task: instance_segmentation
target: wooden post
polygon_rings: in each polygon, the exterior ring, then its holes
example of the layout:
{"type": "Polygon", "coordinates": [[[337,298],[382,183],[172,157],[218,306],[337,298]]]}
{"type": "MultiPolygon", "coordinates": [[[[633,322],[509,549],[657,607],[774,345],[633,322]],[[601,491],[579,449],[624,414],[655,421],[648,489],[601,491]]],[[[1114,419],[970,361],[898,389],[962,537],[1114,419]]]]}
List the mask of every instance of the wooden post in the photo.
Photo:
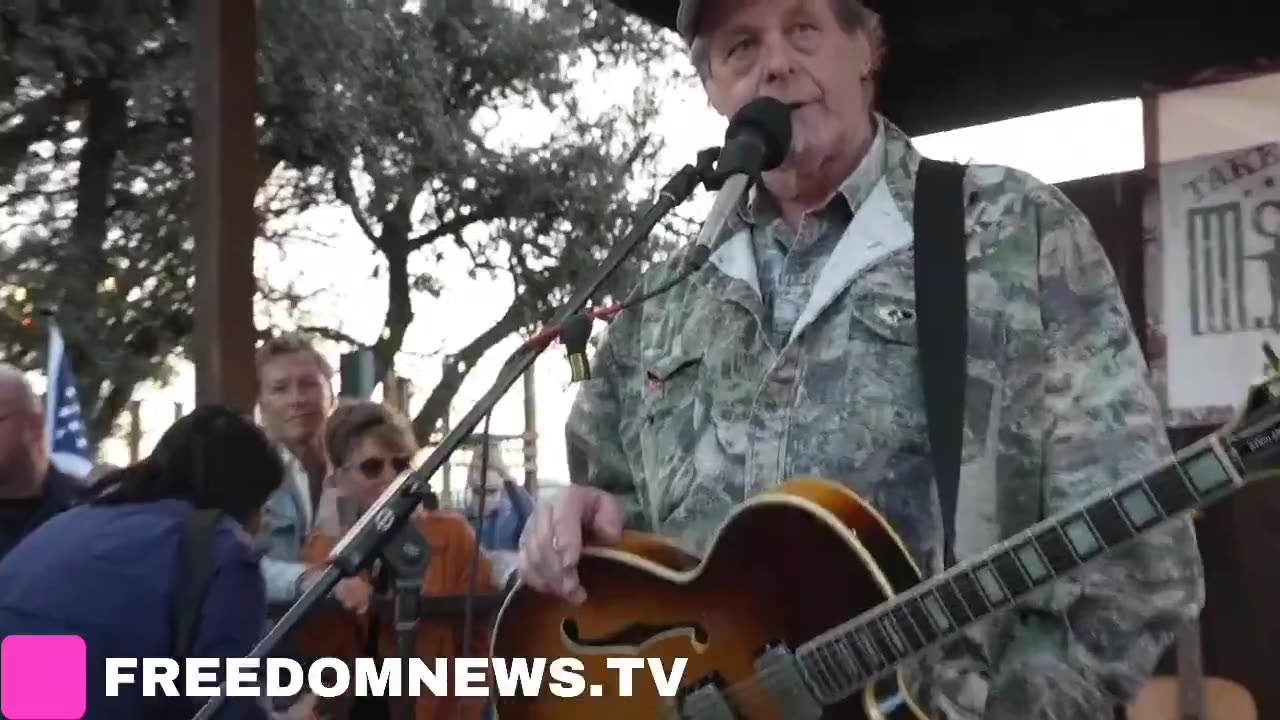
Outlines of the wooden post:
{"type": "Polygon", "coordinates": [[[390,371],[383,380],[383,403],[388,406],[403,414],[408,415],[409,411],[410,381],[406,378],[402,378],[390,371]]]}
{"type": "Polygon", "coordinates": [[[196,192],[194,223],[196,257],[194,341],[197,403],[218,402],[251,415],[255,396],[254,343],[255,339],[253,246],[256,233],[254,202],[257,181],[255,107],[256,81],[256,0],[197,0],[195,63],[194,161],[196,192]]]}
{"type": "Polygon", "coordinates": [[[535,374],[536,363],[526,371],[523,377],[524,399],[524,422],[523,449],[525,478],[524,483],[525,489],[531,494],[536,495],[538,482],[537,461],[537,443],[538,437],[536,415],[535,374]]]}
{"type": "MultiPolygon", "coordinates": [[[[446,502],[450,502],[452,498],[451,475],[452,458],[446,459],[441,468],[441,479],[442,485],[440,495],[442,504],[446,502]]],[[[450,416],[449,407],[446,406],[441,421],[441,438],[447,436],[450,430],[450,416]]],[[[443,360],[443,366],[447,370],[451,359],[446,355],[443,360]]]]}

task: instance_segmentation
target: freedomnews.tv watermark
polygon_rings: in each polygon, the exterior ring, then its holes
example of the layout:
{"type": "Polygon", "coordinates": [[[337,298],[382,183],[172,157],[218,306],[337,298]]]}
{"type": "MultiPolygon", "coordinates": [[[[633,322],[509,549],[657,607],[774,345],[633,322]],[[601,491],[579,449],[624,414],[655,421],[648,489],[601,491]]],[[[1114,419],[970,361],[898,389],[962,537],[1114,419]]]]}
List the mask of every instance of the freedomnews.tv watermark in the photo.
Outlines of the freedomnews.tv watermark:
{"type": "MultiPolygon", "coordinates": [[[[304,669],[300,663],[288,658],[190,658],[180,661],[170,658],[106,658],[104,693],[111,698],[136,685],[144,696],[229,697],[292,697],[303,691],[325,698],[353,694],[376,697],[440,697],[535,696],[547,692],[562,698],[605,695],[606,687],[586,683],[584,663],[575,658],[456,658],[425,661],[418,658],[355,659],[351,664],[336,658],[319,658],[304,669]]],[[[0,715],[9,720],[80,720],[87,708],[87,653],[84,641],[77,636],[8,636],[0,644],[0,715]]],[[[632,696],[636,673],[646,673],[660,696],[675,697],[688,661],[678,657],[669,668],[658,658],[608,657],[605,665],[617,675],[617,684],[607,692],[624,697],[632,696]]]]}

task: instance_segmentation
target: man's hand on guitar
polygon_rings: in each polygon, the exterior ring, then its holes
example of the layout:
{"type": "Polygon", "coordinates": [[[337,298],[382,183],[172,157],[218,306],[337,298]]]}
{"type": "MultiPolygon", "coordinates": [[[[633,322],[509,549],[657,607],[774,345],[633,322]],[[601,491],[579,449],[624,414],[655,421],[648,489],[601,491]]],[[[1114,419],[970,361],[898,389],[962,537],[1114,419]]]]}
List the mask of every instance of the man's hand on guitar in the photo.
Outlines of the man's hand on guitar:
{"type": "Polygon", "coordinates": [[[622,528],[622,509],[616,498],[607,492],[594,488],[574,485],[566,488],[551,502],[539,503],[521,538],[519,558],[519,573],[523,583],[536,590],[556,595],[576,604],[586,601],[586,593],[579,583],[577,564],[584,542],[596,544],[614,544],[620,539],[622,528]]]}

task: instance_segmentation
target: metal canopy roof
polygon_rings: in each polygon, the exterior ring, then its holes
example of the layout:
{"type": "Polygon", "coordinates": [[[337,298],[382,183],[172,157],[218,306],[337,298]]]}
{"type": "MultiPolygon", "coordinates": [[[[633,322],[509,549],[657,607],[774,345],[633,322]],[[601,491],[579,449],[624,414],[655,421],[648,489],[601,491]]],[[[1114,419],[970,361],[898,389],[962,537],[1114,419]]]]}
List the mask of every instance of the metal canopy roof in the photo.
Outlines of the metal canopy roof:
{"type": "MultiPolygon", "coordinates": [[[[1280,0],[1215,0],[1211,2],[1156,2],[1152,0],[972,0],[965,2],[938,0],[868,0],[884,19],[889,47],[879,107],[908,133],[923,134],[1088,103],[1143,95],[1155,87],[1183,87],[1207,69],[1223,67],[1261,67],[1280,58],[1280,0]]],[[[678,0],[614,0],[618,5],[661,26],[673,29],[678,0]]]]}

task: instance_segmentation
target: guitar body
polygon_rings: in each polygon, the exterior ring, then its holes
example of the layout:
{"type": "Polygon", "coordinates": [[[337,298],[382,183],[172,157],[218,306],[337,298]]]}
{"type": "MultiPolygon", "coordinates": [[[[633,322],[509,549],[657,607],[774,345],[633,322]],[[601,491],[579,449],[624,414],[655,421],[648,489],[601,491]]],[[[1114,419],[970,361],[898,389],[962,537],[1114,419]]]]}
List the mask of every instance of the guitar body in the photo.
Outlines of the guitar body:
{"type": "MultiPolygon", "coordinates": [[[[656,720],[674,718],[672,699],[661,696],[649,668],[634,670],[631,698],[619,694],[619,671],[606,666],[607,657],[661,658],[666,672],[673,670],[676,658],[688,658],[679,686],[683,692],[717,680],[722,688],[751,679],[766,648],[780,643],[790,650],[920,581],[921,575],[895,533],[875,511],[850,490],[828,481],[803,479],[793,481],[741,504],[724,524],[701,561],[656,536],[627,532],[619,546],[586,548],[577,569],[589,599],[580,607],[520,586],[509,595],[495,626],[492,655],[504,658],[578,658],[585,667],[586,687],[599,686],[603,692],[561,699],[547,689],[548,673],[537,697],[496,698],[499,720],[656,720]]],[[[826,711],[830,720],[927,720],[900,686],[898,676],[892,675],[826,711]]],[[[746,692],[729,691],[739,717],[748,720],[781,720],[787,715],[758,684],[746,692]]],[[[722,714],[686,711],[689,718],[720,718],[722,714]]]]}

